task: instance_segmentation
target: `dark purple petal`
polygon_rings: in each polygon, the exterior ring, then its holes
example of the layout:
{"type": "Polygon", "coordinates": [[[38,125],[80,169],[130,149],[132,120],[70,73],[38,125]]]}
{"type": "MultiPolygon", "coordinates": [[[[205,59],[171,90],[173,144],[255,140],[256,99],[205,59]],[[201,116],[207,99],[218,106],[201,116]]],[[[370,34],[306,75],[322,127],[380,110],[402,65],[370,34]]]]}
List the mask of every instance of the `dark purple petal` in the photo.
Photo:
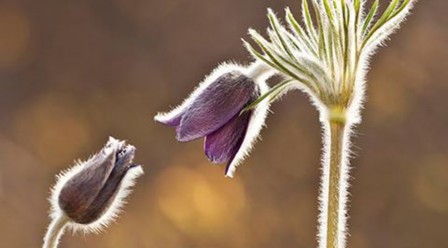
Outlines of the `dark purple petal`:
{"type": "Polygon", "coordinates": [[[132,163],[135,153],[135,147],[122,145],[116,149],[106,146],[101,152],[97,154],[90,160],[87,163],[81,171],[76,174],[65,183],[59,195],[58,202],[59,206],[72,221],[82,224],[88,224],[97,220],[108,210],[118,193],[122,181],[125,175],[134,167],[132,163]]]}
{"type": "Polygon", "coordinates": [[[113,170],[110,173],[104,185],[101,190],[97,195],[94,201],[90,203],[89,207],[84,216],[86,223],[90,223],[95,220],[101,217],[108,209],[117,196],[120,187],[123,179],[125,176],[131,169],[136,167],[132,162],[135,155],[136,148],[132,146],[128,145],[120,148],[115,154],[115,162],[113,170]]]}
{"type": "Polygon", "coordinates": [[[251,112],[246,112],[241,115],[237,115],[232,118],[229,122],[222,127],[216,131],[206,136],[204,147],[205,153],[211,162],[216,163],[230,163],[240,148],[245,136],[251,114],[251,112]]]}
{"type": "Polygon", "coordinates": [[[236,115],[240,112],[250,99],[256,88],[256,86],[252,79],[238,72],[233,72],[224,74],[200,93],[192,103],[185,111],[177,130],[177,134],[176,138],[180,141],[190,141],[208,135],[217,130],[232,119],[236,115]]]}

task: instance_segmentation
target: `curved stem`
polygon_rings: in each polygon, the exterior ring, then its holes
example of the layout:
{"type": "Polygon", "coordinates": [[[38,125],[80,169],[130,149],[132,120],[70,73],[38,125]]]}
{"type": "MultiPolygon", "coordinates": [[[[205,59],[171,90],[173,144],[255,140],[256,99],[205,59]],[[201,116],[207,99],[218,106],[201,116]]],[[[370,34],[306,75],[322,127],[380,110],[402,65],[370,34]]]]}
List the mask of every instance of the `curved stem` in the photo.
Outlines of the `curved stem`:
{"type": "Polygon", "coordinates": [[[58,244],[59,244],[59,240],[62,235],[64,231],[65,227],[69,220],[65,215],[62,214],[55,218],[54,218],[49,226],[46,234],[44,238],[44,241],[43,248],[57,248],[58,244]]]}
{"type": "Polygon", "coordinates": [[[325,142],[323,164],[323,169],[320,202],[320,225],[319,230],[320,234],[319,245],[320,248],[345,248],[346,228],[347,196],[349,166],[348,161],[350,130],[350,126],[345,119],[346,111],[343,109],[331,109],[328,120],[324,123],[325,137],[325,142]]]}
{"type": "Polygon", "coordinates": [[[252,78],[259,78],[264,77],[265,80],[269,78],[275,74],[275,70],[271,69],[273,68],[271,67],[265,63],[259,60],[256,60],[249,65],[248,70],[248,76],[252,78]]]}

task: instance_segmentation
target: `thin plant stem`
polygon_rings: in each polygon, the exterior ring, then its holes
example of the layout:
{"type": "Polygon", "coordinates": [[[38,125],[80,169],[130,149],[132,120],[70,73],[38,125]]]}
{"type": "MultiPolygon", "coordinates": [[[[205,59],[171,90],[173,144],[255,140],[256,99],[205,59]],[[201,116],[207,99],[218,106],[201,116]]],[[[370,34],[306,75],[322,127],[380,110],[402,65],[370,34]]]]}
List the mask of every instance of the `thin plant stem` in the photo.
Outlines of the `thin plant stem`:
{"type": "Polygon", "coordinates": [[[59,244],[59,240],[62,235],[67,224],[69,220],[67,216],[66,216],[62,214],[57,217],[53,219],[49,227],[45,236],[44,241],[43,248],[57,248],[58,244],[59,244]]]}
{"type": "Polygon", "coordinates": [[[344,248],[346,235],[346,209],[348,181],[348,160],[350,127],[346,120],[346,111],[342,108],[335,108],[330,110],[329,118],[325,124],[325,143],[323,164],[322,187],[320,199],[321,201],[321,211],[320,230],[321,234],[320,245],[321,248],[344,248]]]}
{"type": "Polygon", "coordinates": [[[248,76],[253,78],[257,78],[263,76],[264,76],[267,74],[273,74],[273,69],[265,63],[257,60],[257,61],[254,62],[250,64],[250,65],[248,68],[248,76]]]}

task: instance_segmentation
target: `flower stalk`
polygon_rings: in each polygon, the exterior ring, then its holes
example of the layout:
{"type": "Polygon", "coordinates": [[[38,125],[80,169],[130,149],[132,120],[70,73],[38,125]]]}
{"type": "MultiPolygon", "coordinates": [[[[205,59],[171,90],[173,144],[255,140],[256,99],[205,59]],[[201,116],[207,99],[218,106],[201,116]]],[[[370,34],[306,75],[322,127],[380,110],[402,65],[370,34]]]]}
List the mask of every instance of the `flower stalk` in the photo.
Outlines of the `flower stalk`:
{"type": "Polygon", "coordinates": [[[339,194],[342,182],[341,181],[341,167],[344,166],[341,162],[342,162],[342,152],[344,127],[344,123],[330,121],[331,142],[329,173],[328,213],[327,238],[327,247],[330,248],[337,247],[342,234],[342,230],[340,230],[339,219],[341,208],[340,210],[340,205],[345,208],[344,204],[340,204],[340,194],[339,194]]]}
{"type": "Polygon", "coordinates": [[[43,248],[54,248],[58,247],[59,241],[64,231],[67,224],[68,224],[69,220],[66,216],[62,214],[55,218],[54,218],[48,228],[48,230],[44,238],[44,241],[43,248]]]}
{"type": "Polygon", "coordinates": [[[344,247],[346,235],[346,205],[348,183],[347,182],[349,168],[348,161],[350,128],[346,120],[346,111],[341,108],[332,108],[330,112],[328,120],[324,125],[325,145],[322,181],[322,189],[320,198],[321,212],[320,220],[321,226],[324,230],[320,230],[321,234],[326,234],[326,245],[321,244],[321,247],[333,248],[344,247]],[[321,224],[326,223],[326,225],[321,224]]]}

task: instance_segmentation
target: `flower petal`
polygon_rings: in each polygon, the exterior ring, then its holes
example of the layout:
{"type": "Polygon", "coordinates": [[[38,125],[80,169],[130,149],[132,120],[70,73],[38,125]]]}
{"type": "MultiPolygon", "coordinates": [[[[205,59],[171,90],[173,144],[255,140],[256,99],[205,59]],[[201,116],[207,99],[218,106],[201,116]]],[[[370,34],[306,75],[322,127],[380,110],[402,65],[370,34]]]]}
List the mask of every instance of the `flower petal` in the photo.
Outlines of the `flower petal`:
{"type": "Polygon", "coordinates": [[[102,190],[114,168],[115,162],[115,152],[118,148],[119,143],[108,142],[108,144],[98,153],[93,156],[90,160],[86,161],[82,169],[71,177],[63,186],[59,194],[58,204],[68,217],[78,223],[87,223],[91,220],[89,216],[85,215],[91,204],[102,190]]]}
{"type": "Polygon", "coordinates": [[[180,124],[183,114],[184,113],[178,113],[177,115],[168,117],[164,116],[160,114],[155,117],[154,119],[158,122],[169,126],[176,127],[180,124]]]}
{"type": "MultiPolygon", "coordinates": [[[[248,123],[247,130],[241,145],[236,154],[228,164],[226,171],[226,177],[233,177],[237,167],[244,159],[250,152],[254,144],[259,136],[261,130],[264,125],[267,114],[270,106],[269,101],[265,100],[259,103],[253,110],[248,123]]],[[[260,95],[264,94],[270,89],[266,83],[263,79],[255,80],[260,90],[260,95]]],[[[257,99],[251,99],[251,102],[257,99]]]]}
{"type": "Polygon", "coordinates": [[[254,81],[240,72],[235,71],[226,73],[217,78],[213,83],[203,90],[185,111],[182,117],[180,124],[177,129],[177,134],[176,138],[180,141],[190,141],[207,135],[217,130],[237,115],[250,99],[256,88],[254,81]]]}
{"type": "Polygon", "coordinates": [[[88,224],[93,222],[97,220],[102,216],[103,216],[116,200],[119,191],[123,180],[127,173],[135,167],[135,165],[125,163],[120,165],[119,167],[115,166],[111,172],[106,182],[101,190],[96,196],[94,200],[89,205],[82,217],[78,223],[84,224],[88,224]]]}
{"type": "Polygon", "coordinates": [[[183,103],[170,111],[165,113],[158,113],[154,118],[157,122],[171,126],[178,126],[182,118],[183,114],[186,110],[204,90],[208,88],[212,84],[220,77],[225,74],[231,72],[237,72],[246,74],[252,72],[247,70],[243,66],[233,63],[223,63],[217,67],[210,75],[206,76],[204,81],[200,83],[198,87],[183,101],[183,103]]]}
{"type": "Polygon", "coordinates": [[[204,146],[205,153],[211,162],[216,163],[227,163],[231,161],[234,157],[238,151],[242,143],[247,130],[247,126],[251,115],[250,111],[242,114],[234,116],[229,122],[222,127],[216,131],[206,136],[204,146]]]}

